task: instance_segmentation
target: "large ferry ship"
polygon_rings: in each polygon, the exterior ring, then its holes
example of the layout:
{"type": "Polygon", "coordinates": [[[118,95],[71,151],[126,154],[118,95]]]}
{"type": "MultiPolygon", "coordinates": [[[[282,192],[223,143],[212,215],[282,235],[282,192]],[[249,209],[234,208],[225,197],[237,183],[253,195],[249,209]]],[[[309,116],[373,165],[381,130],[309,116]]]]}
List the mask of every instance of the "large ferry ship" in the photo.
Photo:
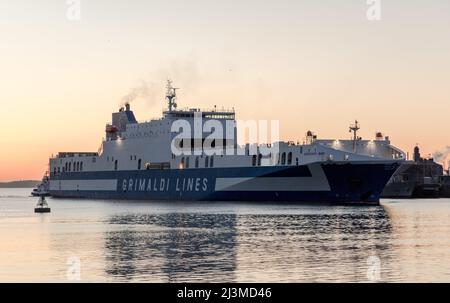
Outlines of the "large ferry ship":
{"type": "Polygon", "coordinates": [[[405,159],[405,153],[390,144],[390,139],[377,132],[375,140],[364,140],[356,134],[360,128],[357,122],[349,128],[353,136],[350,140],[321,140],[309,130],[303,142],[273,142],[269,144],[252,144],[238,145],[235,110],[203,110],[197,109],[178,109],[176,101],[177,91],[169,80],[166,97],[167,105],[162,118],[139,123],[127,102],[118,112],[112,113],[112,122],[106,125],[105,135],[99,152],[61,152],[49,160],[50,182],[50,194],[57,198],[75,198],[174,201],[248,201],[297,202],[339,204],[353,203],[358,204],[378,204],[380,196],[387,182],[405,159]]]}

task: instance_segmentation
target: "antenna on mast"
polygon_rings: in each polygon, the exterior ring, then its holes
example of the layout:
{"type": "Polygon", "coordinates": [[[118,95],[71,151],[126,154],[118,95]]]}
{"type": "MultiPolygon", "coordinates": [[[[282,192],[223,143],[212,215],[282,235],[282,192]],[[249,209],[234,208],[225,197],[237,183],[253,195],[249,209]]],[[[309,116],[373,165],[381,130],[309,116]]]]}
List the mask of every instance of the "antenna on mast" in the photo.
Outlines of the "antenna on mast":
{"type": "Polygon", "coordinates": [[[166,94],[166,98],[168,102],[168,109],[170,113],[172,110],[177,108],[177,104],[175,101],[177,97],[176,95],[176,91],[180,88],[176,88],[172,86],[172,80],[168,79],[167,82],[167,87],[166,85],[167,90],[166,94]]]}
{"type": "Polygon", "coordinates": [[[359,124],[357,120],[355,120],[355,123],[349,126],[349,132],[353,132],[353,152],[356,152],[356,141],[360,139],[358,138],[357,133],[359,129],[360,131],[360,127],[359,124]]]}

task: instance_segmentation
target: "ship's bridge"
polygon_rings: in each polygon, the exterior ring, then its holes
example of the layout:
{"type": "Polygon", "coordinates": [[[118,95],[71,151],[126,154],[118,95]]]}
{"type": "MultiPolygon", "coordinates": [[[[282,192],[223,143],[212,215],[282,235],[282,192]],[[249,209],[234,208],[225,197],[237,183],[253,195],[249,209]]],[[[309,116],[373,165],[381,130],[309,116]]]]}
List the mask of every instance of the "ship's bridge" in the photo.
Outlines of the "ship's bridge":
{"type": "Polygon", "coordinates": [[[202,118],[208,119],[212,119],[235,120],[235,109],[223,109],[219,110],[215,109],[206,109],[192,108],[190,109],[186,108],[186,109],[166,111],[163,112],[165,117],[180,118],[193,118],[196,113],[201,113],[202,118]]]}
{"type": "Polygon", "coordinates": [[[196,113],[202,113],[202,118],[211,119],[216,119],[235,120],[235,109],[225,109],[223,108],[218,111],[217,106],[214,106],[214,109],[210,109],[190,108],[178,109],[177,98],[177,91],[180,88],[173,87],[171,80],[168,80],[167,87],[166,98],[168,107],[163,112],[164,116],[172,118],[193,118],[196,113]]]}

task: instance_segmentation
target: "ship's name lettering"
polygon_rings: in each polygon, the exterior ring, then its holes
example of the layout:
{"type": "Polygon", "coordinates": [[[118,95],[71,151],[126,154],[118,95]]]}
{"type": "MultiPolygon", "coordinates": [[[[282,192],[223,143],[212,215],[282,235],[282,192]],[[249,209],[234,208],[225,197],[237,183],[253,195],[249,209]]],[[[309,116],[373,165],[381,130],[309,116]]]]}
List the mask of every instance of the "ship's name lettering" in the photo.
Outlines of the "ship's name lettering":
{"type": "Polygon", "coordinates": [[[137,191],[142,192],[147,191],[160,192],[174,190],[178,192],[183,191],[196,191],[196,192],[208,190],[208,178],[179,178],[172,180],[168,178],[152,178],[146,179],[138,178],[131,178],[129,179],[124,179],[122,182],[122,191],[137,191]]]}

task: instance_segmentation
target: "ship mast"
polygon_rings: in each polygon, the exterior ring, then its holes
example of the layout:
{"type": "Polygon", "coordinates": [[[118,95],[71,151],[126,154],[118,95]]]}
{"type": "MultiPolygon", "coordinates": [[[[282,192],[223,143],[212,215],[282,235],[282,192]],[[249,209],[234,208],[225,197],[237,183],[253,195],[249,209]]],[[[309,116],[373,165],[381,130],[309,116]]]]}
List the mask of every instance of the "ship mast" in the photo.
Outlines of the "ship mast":
{"type": "Polygon", "coordinates": [[[349,132],[353,132],[353,151],[355,154],[356,150],[356,142],[358,139],[357,133],[360,128],[359,124],[357,120],[355,120],[355,124],[349,126],[349,132]]]}
{"type": "Polygon", "coordinates": [[[172,81],[169,79],[168,78],[166,87],[167,89],[166,95],[166,99],[168,102],[168,109],[170,113],[172,110],[177,108],[177,104],[175,101],[177,97],[176,95],[176,91],[180,88],[176,88],[172,86],[172,81]]]}

